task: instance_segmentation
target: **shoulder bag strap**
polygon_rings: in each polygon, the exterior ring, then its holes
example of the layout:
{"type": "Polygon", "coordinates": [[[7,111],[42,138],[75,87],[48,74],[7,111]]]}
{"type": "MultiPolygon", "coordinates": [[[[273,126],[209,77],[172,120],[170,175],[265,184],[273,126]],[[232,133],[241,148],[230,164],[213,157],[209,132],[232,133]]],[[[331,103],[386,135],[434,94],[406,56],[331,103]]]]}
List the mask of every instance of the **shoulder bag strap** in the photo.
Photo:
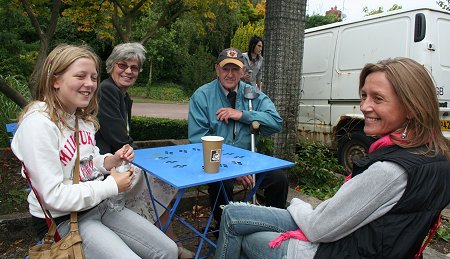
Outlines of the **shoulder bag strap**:
{"type": "MultiPolygon", "coordinates": [[[[46,218],[47,225],[49,229],[48,233],[44,236],[44,243],[50,243],[54,236],[55,241],[59,241],[60,237],[56,229],[56,224],[49,210],[45,209],[45,208],[36,189],[32,185],[28,172],[23,162],[22,163],[23,171],[26,177],[27,181],[34,193],[41,207],[46,218]]],[[[74,171],[73,179],[73,183],[78,185],[79,181],[80,154],[79,143],[79,132],[78,117],[76,117],[75,137],[77,149],[77,154],[74,171]]],[[[71,212],[70,219],[71,231],[77,231],[78,229],[77,216],[77,212],[71,212]]]]}
{"type": "MultiPolygon", "coordinates": [[[[80,159],[80,155],[79,138],[80,135],[79,130],[79,124],[78,117],[76,117],[75,137],[77,149],[77,154],[74,171],[73,178],[73,184],[78,184],[79,182],[80,159]]],[[[70,221],[70,227],[72,232],[78,230],[77,216],[77,212],[71,212],[70,221]]]]}

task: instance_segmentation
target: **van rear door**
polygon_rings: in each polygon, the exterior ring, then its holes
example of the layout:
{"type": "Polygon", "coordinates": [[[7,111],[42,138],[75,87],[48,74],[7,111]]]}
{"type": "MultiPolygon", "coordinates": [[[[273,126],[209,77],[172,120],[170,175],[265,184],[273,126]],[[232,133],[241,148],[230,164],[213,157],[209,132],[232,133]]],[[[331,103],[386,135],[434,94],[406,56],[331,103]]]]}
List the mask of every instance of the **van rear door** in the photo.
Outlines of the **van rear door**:
{"type": "Polygon", "coordinates": [[[433,21],[429,21],[432,23],[428,28],[432,29],[436,31],[434,35],[435,40],[428,43],[428,49],[433,48],[434,52],[432,60],[432,75],[435,81],[437,94],[439,101],[441,116],[441,128],[444,134],[448,138],[450,138],[450,64],[450,14],[446,13],[440,13],[436,12],[434,17],[436,17],[433,21]]]}

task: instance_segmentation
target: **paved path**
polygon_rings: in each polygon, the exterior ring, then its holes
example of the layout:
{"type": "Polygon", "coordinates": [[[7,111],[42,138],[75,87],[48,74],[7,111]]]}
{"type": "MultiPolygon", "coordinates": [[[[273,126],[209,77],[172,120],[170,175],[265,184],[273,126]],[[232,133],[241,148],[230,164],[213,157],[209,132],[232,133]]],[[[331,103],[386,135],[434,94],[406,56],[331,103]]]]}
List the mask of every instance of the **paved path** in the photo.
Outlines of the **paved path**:
{"type": "Polygon", "coordinates": [[[132,115],[133,115],[162,118],[181,119],[188,119],[188,104],[178,104],[156,103],[138,103],[134,102],[132,109],[132,115]]]}

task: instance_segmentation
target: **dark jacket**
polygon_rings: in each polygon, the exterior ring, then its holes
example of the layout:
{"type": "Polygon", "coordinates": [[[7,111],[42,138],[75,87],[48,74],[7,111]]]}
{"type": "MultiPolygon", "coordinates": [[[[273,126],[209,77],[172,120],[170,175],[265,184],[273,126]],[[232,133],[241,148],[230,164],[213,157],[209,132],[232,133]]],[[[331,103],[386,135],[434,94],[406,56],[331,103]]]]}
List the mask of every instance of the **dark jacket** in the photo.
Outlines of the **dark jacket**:
{"type": "Polygon", "coordinates": [[[450,201],[450,165],[444,156],[430,157],[416,154],[421,149],[404,149],[397,146],[389,146],[378,149],[365,158],[354,164],[354,175],[362,174],[369,166],[378,161],[392,161],[405,169],[408,178],[406,188],[402,196],[395,206],[386,214],[343,238],[334,242],[320,244],[315,257],[317,258],[412,258],[419,249],[426,235],[440,213],[450,201]]]}
{"type": "Polygon", "coordinates": [[[132,144],[133,140],[129,135],[127,127],[131,122],[131,115],[132,101],[128,94],[129,93],[123,94],[110,77],[101,82],[99,93],[99,112],[97,117],[100,124],[100,128],[96,135],[96,143],[100,150],[101,154],[109,153],[113,154],[125,144],[132,144]]]}

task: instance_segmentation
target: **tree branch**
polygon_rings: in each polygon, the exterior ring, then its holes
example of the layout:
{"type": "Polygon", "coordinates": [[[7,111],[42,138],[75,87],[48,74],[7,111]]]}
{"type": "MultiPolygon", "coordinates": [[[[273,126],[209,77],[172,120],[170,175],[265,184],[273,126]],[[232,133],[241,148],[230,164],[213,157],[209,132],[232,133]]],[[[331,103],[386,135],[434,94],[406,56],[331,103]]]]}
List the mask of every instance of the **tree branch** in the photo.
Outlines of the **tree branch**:
{"type": "Polygon", "coordinates": [[[18,92],[7,84],[7,82],[2,78],[0,78],[0,92],[1,92],[7,97],[22,108],[23,108],[27,105],[28,101],[26,98],[25,98],[18,92]]]}
{"type": "Polygon", "coordinates": [[[33,12],[30,7],[30,5],[27,0],[20,0],[24,9],[28,16],[31,22],[33,27],[34,27],[40,38],[41,40],[44,36],[44,32],[41,29],[39,22],[33,12]]]}
{"type": "Polygon", "coordinates": [[[148,1],[149,0],[142,0],[136,4],[129,13],[132,14],[133,14],[139,11],[139,10],[143,5],[144,3],[148,1]]]}
{"type": "Polygon", "coordinates": [[[180,1],[173,1],[175,2],[170,2],[170,4],[166,7],[164,11],[161,15],[156,25],[150,28],[147,33],[141,40],[141,44],[145,44],[159,29],[163,27],[167,27],[170,25],[178,18],[184,13],[190,10],[191,9],[184,7],[178,9],[175,13],[171,14],[170,13],[172,7],[176,4],[182,2],[180,1]]]}
{"type": "Polygon", "coordinates": [[[62,0],[55,0],[52,7],[50,20],[49,21],[49,27],[48,27],[46,35],[48,39],[54,38],[53,37],[53,36],[56,30],[57,24],[58,19],[60,15],[60,10],[63,5],[64,4],[60,1],[62,0]]]}
{"type": "Polygon", "coordinates": [[[122,42],[126,42],[125,40],[125,36],[119,22],[118,10],[118,6],[116,5],[116,1],[112,1],[114,2],[114,9],[112,18],[112,22],[114,27],[115,28],[118,35],[122,42]]]}

